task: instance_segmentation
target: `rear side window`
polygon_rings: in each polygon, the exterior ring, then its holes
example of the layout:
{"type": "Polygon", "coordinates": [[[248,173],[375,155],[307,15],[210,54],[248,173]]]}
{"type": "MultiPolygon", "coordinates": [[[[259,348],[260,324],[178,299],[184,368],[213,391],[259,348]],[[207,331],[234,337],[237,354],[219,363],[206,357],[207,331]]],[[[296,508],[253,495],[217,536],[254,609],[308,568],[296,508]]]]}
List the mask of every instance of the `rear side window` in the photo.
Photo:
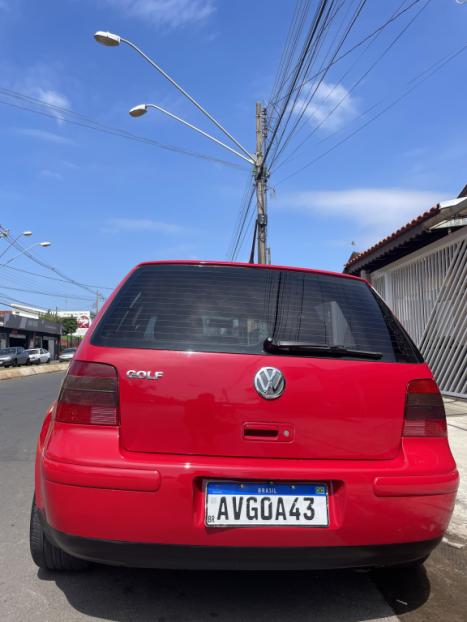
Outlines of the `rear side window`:
{"type": "Polygon", "coordinates": [[[268,336],[285,341],[301,341],[321,345],[338,345],[353,349],[383,353],[382,361],[419,362],[420,356],[402,328],[364,282],[350,279],[307,272],[241,267],[170,264],[144,265],[134,272],[119,291],[97,327],[91,339],[93,345],[110,347],[264,354],[263,343],[268,336]]]}

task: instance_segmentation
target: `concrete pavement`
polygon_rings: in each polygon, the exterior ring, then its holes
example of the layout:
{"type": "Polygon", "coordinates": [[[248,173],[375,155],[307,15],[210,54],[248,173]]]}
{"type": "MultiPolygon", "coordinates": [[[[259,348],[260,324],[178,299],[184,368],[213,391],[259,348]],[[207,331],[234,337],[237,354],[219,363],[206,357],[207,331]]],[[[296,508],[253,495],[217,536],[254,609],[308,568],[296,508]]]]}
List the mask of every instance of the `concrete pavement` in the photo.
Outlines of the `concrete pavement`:
{"type": "MultiPolygon", "coordinates": [[[[57,393],[63,374],[48,374],[0,382],[0,541],[0,621],[5,622],[65,622],[91,620],[181,622],[219,620],[223,622],[245,621],[260,622],[317,622],[398,621],[428,622],[435,621],[464,622],[467,603],[464,592],[465,550],[441,545],[424,568],[414,572],[375,572],[229,573],[139,570],[96,566],[84,573],[50,573],[37,570],[30,558],[28,544],[29,513],[33,489],[34,446],[44,410],[57,393]]],[[[454,427],[451,442],[458,431],[454,427]]]]}
{"type": "Polygon", "coordinates": [[[450,398],[444,398],[448,424],[448,435],[452,451],[456,459],[458,468],[460,475],[460,483],[455,511],[453,515],[447,537],[453,543],[467,545],[467,400],[457,400],[450,398]]]}
{"type": "Polygon", "coordinates": [[[69,364],[68,362],[63,363],[58,361],[54,361],[47,364],[22,366],[13,368],[0,368],[0,381],[4,380],[8,380],[21,377],[46,373],[60,372],[66,370],[69,364]]]}

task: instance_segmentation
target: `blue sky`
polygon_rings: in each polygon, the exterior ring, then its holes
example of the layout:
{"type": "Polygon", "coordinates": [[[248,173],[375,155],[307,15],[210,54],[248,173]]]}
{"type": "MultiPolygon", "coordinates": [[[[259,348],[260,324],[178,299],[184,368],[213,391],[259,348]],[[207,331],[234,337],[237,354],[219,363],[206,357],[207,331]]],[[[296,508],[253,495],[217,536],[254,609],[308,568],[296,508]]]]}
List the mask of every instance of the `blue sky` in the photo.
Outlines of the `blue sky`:
{"type": "MultiPolygon", "coordinates": [[[[109,0],[0,0],[0,224],[16,233],[29,229],[35,234],[26,243],[51,240],[49,249],[34,248],[35,254],[79,281],[113,288],[132,266],[142,260],[173,258],[227,259],[249,170],[242,162],[198,135],[154,111],[139,120],[128,117],[129,108],[143,102],[155,102],[222,138],[200,113],[128,47],[105,48],[94,43],[93,33],[100,29],[113,31],[137,43],[216,116],[251,152],[255,147],[255,100],[268,101],[295,3],[290,0],[109,0]],[[195,158],[62,121],[53,109],[11,95],[11,91],[81,114],[97,122],[164,143],[225,160],[241,168],[195,158]]],[[[281,181],[361,125],[360,114],[377,102],[390,103],[402,93],[410,79],[466,43],[467,6],[452,0],[432,0],[375,69],[349,94],[351,86],[426,0],[389,27],[359,59],[356,53],[332,68],[307,114],[308,131],[323,122],[305,146],[271,175],[269,205],[270,235],[273,263],[339,270],[353,250],[362,250],[438,201],[455,197],[466,182],[465,95],[464,72],[467,52],[458,56],[376,121],[301,173],[281,181]],[[327,112],[344,97],[344,101],[327,120],[327,112]]],[[[45,307],[88,308],[90,293],[67,285],[0,268],[0,301],[15,298],[45,307]],[[31,289],[61,296],[31,293],[31,289]]],[[[349,41],[349,47],[370,32],[401,6],[401,1],[368,0],[349,41]]],[[[10,266],[54,276],[23,257],[12,262],[10,266]]],[[[247,260],[250,234],[239,257],[247,260]]],[[[303,130],[292,147],[306,135],[303,130]]]]}

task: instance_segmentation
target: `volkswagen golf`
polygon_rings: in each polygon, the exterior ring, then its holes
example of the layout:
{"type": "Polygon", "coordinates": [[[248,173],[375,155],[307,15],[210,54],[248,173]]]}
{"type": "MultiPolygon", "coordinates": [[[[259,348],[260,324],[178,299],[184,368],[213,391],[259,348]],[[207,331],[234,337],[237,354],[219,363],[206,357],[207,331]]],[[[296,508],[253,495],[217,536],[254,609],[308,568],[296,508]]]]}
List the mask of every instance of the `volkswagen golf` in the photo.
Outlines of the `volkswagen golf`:
{"type": "Polygon", "coordinates": [[[30,531],[31,556],[39,567],[54,570],[84,568],[89,562],[155,568],[284,569],[404,566],[421,564],[440,541],[448,525],[455,501],[459,475],[448,444],[444,403],[428,366],[394,315],[365,279],[313,270],[258,265],[179,261],[143,263],[134,268],[110,297],[89,330],[67,372],[57,398],[47,411],[38,440],[30,531]]]}

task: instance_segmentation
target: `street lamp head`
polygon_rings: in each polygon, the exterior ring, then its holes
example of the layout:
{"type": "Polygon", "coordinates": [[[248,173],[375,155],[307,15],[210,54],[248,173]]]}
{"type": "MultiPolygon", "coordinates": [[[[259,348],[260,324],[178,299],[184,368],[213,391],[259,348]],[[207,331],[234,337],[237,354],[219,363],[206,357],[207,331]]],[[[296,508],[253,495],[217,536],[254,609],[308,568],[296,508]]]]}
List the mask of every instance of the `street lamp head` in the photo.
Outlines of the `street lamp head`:
{"type": "Polygon", "coordinates": [[[45,242],[41,242],[40,245],[42,247],[47,247],[51,245],[51,242],[47,241],[43,241],[45,242]]]}
{"type": "Polygon", "coordinates": [[[119,45],[121,41],[121,36],[109,32],[101,31],[97,31],[94,35],[95,40],[99,43],[110,47],[119,45]]]}
{"type": "Polygon", "coordinates": [[[32,235],[32,231],[31,231],[27,230],[29,231],[25,231],[21,234],[26,237],[30,237],[32,235]]]}
{"type": "Polygon", "coordinates": [[[143,115],[147,112],[147,105],[145,104],[141,104],[131,108],[129,112],[130,116],[135,117],[139,117],[143,115]]]}

